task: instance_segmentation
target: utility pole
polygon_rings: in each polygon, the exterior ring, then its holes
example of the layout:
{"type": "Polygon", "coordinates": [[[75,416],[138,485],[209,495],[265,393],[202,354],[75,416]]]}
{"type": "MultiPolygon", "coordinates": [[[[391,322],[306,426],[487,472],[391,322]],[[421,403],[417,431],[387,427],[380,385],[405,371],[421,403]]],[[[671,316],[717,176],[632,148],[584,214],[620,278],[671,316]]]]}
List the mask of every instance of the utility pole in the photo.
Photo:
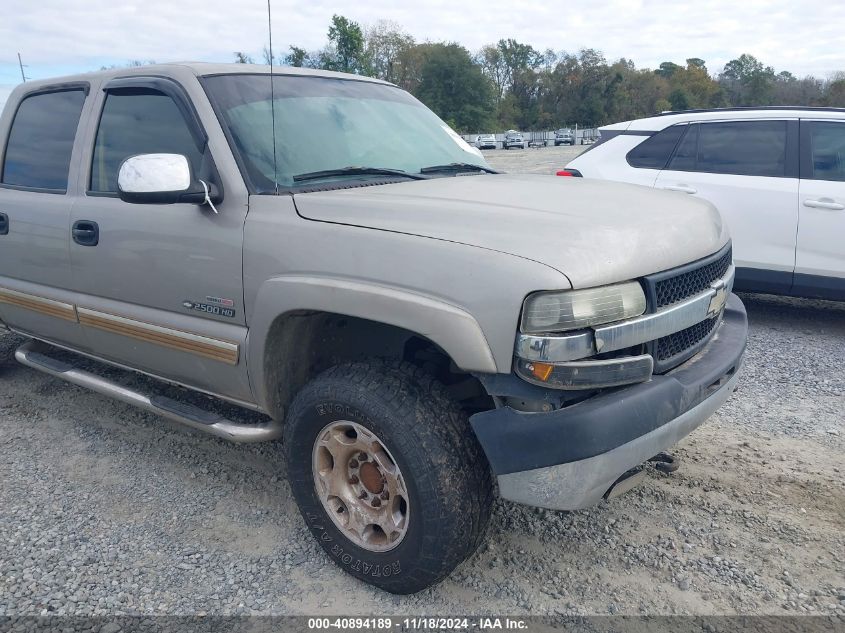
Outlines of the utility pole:
{"type": "Polygon", "coordinates": [[[27,79],[24,72],[24,66],[22,63],[21,56],[19,52],[18,52],[17,56],[19,61],[20,70],[23,82],[26,82],[27,79]]]}

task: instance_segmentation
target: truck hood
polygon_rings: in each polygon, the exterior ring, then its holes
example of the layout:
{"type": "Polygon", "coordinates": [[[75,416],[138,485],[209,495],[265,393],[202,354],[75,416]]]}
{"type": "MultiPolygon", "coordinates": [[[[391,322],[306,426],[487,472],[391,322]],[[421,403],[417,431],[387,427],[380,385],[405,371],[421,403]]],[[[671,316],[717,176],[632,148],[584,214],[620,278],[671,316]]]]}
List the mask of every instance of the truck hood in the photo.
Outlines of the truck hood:
{"type": "Polygon", "coordinates": [[[357,226],[444,240],[489,249],[540,262],[565,274],[575,289],[617,282],[676,267],[714,253],[728,241],[728,233],[717,210],[710,203],[679,193],[658,191],[642,186],[586,179],[533,175],[498,174],[449,177],[374,186],[295,194],[294,198],[298,213],[306,219],[357,226]]]}

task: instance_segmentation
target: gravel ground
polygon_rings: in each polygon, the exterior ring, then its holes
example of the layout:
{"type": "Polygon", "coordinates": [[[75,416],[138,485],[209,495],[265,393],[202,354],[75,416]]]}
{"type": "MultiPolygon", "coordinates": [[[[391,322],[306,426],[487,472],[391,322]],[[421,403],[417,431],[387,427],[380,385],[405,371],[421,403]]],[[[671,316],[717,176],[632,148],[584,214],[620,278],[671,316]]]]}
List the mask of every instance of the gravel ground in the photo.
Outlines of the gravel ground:
{"type": "Polygon", "coordinates": [[[504,150],[483,150],[483,155],[494,168],[502,172],[552,174],[565,167],[568,162],[590,147],[588,146],[575,145],[571,146],[548,147],[504,150]]]}
{"type": "MultiPolygon", "coordinates": [[[[284,477],[285,464],[280,445],[237,446],[181,428],[162,419],[15,364],[11,353],[21,339],[10,334],[0,335],[0,615],[23,614],[481,614],[774,614],[817,613],[845,615],[845,488],[843,484],[845,421],[845,304],[745,295],[751,328],[745,372],[731,400],[707,423],[678,445],[682,468],[670,476],[652,470],[646,483],[623,497],[584,511],[557,514],[498,501],[487,544],[442,584],[410,597],[391,596],[350,578],[330,563],[303,526],[284,477]]],[[[572,154],[571,148],[514,151],[491,161],[543,161],[545,171],[572,154]]],[[[146,383],[146,378],[109,370],[129,383],[146,383]]],[[[246,421],[255,414],[228,411],[246,421]]]]}

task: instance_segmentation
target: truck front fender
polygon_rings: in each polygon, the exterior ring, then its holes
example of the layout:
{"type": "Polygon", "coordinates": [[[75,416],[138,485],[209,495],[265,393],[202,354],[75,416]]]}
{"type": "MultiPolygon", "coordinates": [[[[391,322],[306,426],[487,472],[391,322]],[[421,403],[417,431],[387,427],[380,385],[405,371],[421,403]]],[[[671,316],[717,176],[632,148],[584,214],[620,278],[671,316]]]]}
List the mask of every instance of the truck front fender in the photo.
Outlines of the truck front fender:
{"type": "Polygon", "coordinates": [[[269,411],[271,397],[268,392],[263,359],[274,322],[285,314],[301,311],[317,311],[365,319],[405,329],[426,338],[442,348],[461,369],[468,372],[497,373],[497,367],[488,342],[479,324],[473,316],[461,308],[435,298],[399,288],[379,284],[326,276],[286,275],[268,279],[259,288],[250,321],[247,344],[250,378],[258,402],[269,411]]]}

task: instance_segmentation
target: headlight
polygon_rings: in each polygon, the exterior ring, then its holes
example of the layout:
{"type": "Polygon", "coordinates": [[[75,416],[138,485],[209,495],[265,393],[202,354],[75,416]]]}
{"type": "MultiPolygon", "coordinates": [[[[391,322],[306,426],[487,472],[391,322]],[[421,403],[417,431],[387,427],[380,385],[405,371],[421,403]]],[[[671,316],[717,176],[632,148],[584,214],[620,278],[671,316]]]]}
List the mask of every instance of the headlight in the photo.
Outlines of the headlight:
{"type": "Polygon", "coordinates": [[[522,331],[526,333],[537,333],[573,330],[616,321],[640,315],[645,312],[646,304],[645,295],[639,283],[633,281],[614,285],[580,290],[539,292],[529,295],[524,303],[522,319],[522,331]]]}

